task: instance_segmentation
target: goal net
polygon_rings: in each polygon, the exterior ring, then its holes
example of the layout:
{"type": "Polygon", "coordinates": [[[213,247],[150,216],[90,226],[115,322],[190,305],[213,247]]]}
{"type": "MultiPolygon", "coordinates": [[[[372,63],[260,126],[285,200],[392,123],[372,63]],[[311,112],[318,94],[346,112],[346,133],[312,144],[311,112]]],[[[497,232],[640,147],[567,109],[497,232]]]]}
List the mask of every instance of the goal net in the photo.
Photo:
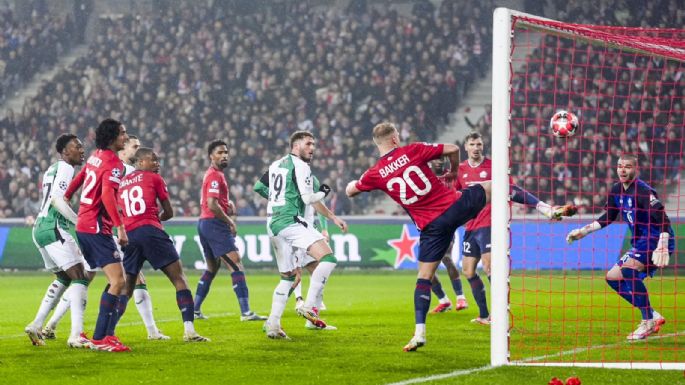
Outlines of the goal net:
{"type": "Polygon", "coordinates": [[[685,108],[685,30],[633,28],[570,24],[499,8],[494,16],[492,136],[493,171],[492,272],[492,364],[583,366],[634,368],[685,369],[685,285],[678,279],[682,261],[681,216],[685,216],[685,208],[680,201],[685,108]],[[619,180],[615,169],[621,153],[638,155],[638,177],[655,188],[675,231],[676,249],[667,268],[657,269],[653,277],[644,279],[651,305],[667,322],[645,340],[631,341],[627,338],[641,323],[642,314],[606,283],[605,274],[631,247],[631,232],[621,216],[612,224],[572,244],[566,244],[566,233],[595,221],[604,211],[611,185],[619,180]],[[551,223],[529,208],[508,204],[508,178],[549,204],[575,204],[579,209],[579,216],[551,223]],[[573,137],[555,138],[550,127],[550,117],[562,109],[579,117],[579,128],[573,137]]]}

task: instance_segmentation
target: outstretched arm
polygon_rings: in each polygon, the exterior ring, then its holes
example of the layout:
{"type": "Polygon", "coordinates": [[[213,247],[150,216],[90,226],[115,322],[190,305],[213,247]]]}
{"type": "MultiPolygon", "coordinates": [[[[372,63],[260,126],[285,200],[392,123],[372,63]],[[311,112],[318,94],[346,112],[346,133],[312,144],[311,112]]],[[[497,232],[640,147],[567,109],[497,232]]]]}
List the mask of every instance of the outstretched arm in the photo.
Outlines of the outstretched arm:
{"type": "Polygon", "coordinates": [[[619,210],[616,206],[613,198],[610,194],[607,200],[607,207],[605,212],[595,221],[581,228],[572,230],[566,237],[567,243],[571,244],[572,242],[583,238],[589,234],[607,226],[615,221],[618,216],[619,210]]]}

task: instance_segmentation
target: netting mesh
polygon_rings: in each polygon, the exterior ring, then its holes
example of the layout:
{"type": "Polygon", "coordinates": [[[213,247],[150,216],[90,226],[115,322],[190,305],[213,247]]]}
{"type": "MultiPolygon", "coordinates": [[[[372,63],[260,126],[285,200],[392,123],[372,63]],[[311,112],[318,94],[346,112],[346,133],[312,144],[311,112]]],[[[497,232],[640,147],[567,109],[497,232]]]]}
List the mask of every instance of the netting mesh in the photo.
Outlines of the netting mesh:
{"type": "Polygon", "coordinates": [[[685,30],[668,30],[576,25],[526,18],[514,18],[511,62],[511,85],[510,162],[513,181],[548,203],[573,204],[580,208],[580,218],[556,223],[546,222],[532,210],[517,206],[512,206],[511,253],[512,264],[510,298],[512,318],[510,344],[511,360],[534,362],[685,362],[685,310],[685,289],[679,279],[681,233],[685,230],[678,216],[685,215],[685,207],[680,206],[683,137],[685,132],[683,107],[685,87],[685,30]],[[640,324],[641,314],[606,284],[605,274],[631,246],[628,225],[620,220],[570,246],[564,241],[567,232],[591,222],[604,212],[611,185],[619,180],[615,169],[621,153],[636,154],[639,159],[639,177],[657,190],[672,222],[676,237],[676,250],[667,269],[658,269],[654,277],[645,280],[652,306],[668,320],[659,332],[643,341],[629,343],[625,338],[640,324]],[[579,116],[580,126],[575,136],[568,138],[553,137],[548,121],[557,110],[566,110],[579,116]]]}

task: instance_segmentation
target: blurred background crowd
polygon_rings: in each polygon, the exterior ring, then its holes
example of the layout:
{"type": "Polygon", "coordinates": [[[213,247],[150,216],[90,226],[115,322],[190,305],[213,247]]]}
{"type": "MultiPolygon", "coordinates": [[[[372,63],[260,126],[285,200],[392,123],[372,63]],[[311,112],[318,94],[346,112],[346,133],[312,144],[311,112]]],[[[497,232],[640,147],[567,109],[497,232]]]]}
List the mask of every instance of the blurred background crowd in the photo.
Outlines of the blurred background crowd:
{"type": "MultiPolygon", "coordinates": [[[[288,152],[288,137],[294,130],[309,130],[319,139],[311,170],[334,190],[326,203],[338,214],[379,213],[376,194],[349,201],[343,187],[376,161],[377,156],[369,132],[378,121],[395,121],[404,141],[435,141],[451,121],[461,118],[462,102],[474,83],[490,72],[493,1],[412,1],[409,13],[354,0],[342,8],[315,7],[308,2],[274,1],[256,13],[230,6],[233,2],[156,2],[155,11],[100,15],[88,41],[88,53],[41,84],[35,97],[28,98],[19,111],[7,110],[0,122],[0,218],[35,215],[40,205],[39,177],[55,158],[53,145],[57,136],[68,131],[79,135],[88,149],[94,149],[94,128],[105,116],[122,120],[143,145],[151,147],[162,157],[162,175],[167,181],[178,216],[199,216],[199,187],[207,165],[206,144],[217,137],[228,142],[230,162],[226,174],[239,215],[264,215],[266,202],[252,191],[252,185],[272,161],[288,152]]],[[[611,177],[618,152],[634,151],[653,166],[646,178],[667,189],[678,180],[682,151],[683,124],[682,99],[685,82],[682,65],[655,59],[636,72],[630,68],[630,55],[620,55],[610,50],[585,46],[582,56],[572,56],[567,42],[548,37],[530,51],[529,65],[514,76],[514,129],[527,134],[513,136],[512,169],[516,182],[545,199],[560,204],[570,201],[588,208],[604,206],[595,200],[611,177]],[[557,107],[566,103],[584,120],[583,133],[566,143],[538,133],[557,107]],[[557,76],[558,63],[575,64],[571,78],[557,76]],[[567,99],[557,99],[544,91],[557,87],[567,99]],[[596,116],[584,116],[582,112],[603,111],[596,116]]],[[[36,1],[27,17],[18,18],[9,6],[0,9],[0,86],[3,98],[85,39],[85,22],[93,7],[88,1],[75,1],[73,11],[61,16],[52,16],[43,1],[36,1]]],[[[527,12],[542,14],[553,5],[558,12],[550,17],[582,23],[680,28],[685,21],[677,1],[574,1],[553,3],[526,1],[527,12]]],[[[483,117],[469,124],[489,141],[491,116],[487,105],[483,117]]]]}

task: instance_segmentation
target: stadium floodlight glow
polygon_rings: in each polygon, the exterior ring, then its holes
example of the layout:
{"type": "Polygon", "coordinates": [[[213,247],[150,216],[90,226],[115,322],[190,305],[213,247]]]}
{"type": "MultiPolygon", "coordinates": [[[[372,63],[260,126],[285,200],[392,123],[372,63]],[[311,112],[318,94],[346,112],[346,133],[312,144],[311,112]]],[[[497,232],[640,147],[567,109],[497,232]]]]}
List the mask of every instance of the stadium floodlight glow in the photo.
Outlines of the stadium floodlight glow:
{"type": "MultiPolygon", "coordinates": [[[[671,191],[677,197],[682,193],[663,180],[679,180],[678,167],[683,161],[683,146],[679,154],[665,148],[670,130],[674,130],[682,145],[685,128],[682,117],[685,65],[685,30],[602,26],[565,23],[498,7],[493,16],[492,145],[491,324],[491,365],[560,366],[685,370],[685,296],[678,293],[678,249],[671,257],[673,263],[645,281],[653,307],[666,317],[667,323],[645,340],[630,341],[626,338],[641,321],[641,313],[620,297],[605,283],[605,274],[627,250],[631,234],[626,224],[616,222],[571,245],[565,243],[567,232],[588,223],[603,213],[608,194],[604,185],[618,181],[616,173],[617,152],[613,144],[624,150],[641,151],[640,178],[654,185],[662,198],[671,191]],[[560,205],[578,199],[588,211],[581,218],[552,223],[509,205],[510,179],[527,175],[517,181],[534,194],[560,205]],[[574,136],[556,137],[549,128],[550,118],[559,110],[568,111],[578,118],[579,126],[574,136]],[[592,160],[588,165],[580,162],[585,156],[592,160]],[[631,147],[631,139],[642,147],[631,147]],[[567,189],[569,183],[578,188],[567,189]]],[[[666,211],[672,223],[679,224],[678,211],[666,211]]]]}

